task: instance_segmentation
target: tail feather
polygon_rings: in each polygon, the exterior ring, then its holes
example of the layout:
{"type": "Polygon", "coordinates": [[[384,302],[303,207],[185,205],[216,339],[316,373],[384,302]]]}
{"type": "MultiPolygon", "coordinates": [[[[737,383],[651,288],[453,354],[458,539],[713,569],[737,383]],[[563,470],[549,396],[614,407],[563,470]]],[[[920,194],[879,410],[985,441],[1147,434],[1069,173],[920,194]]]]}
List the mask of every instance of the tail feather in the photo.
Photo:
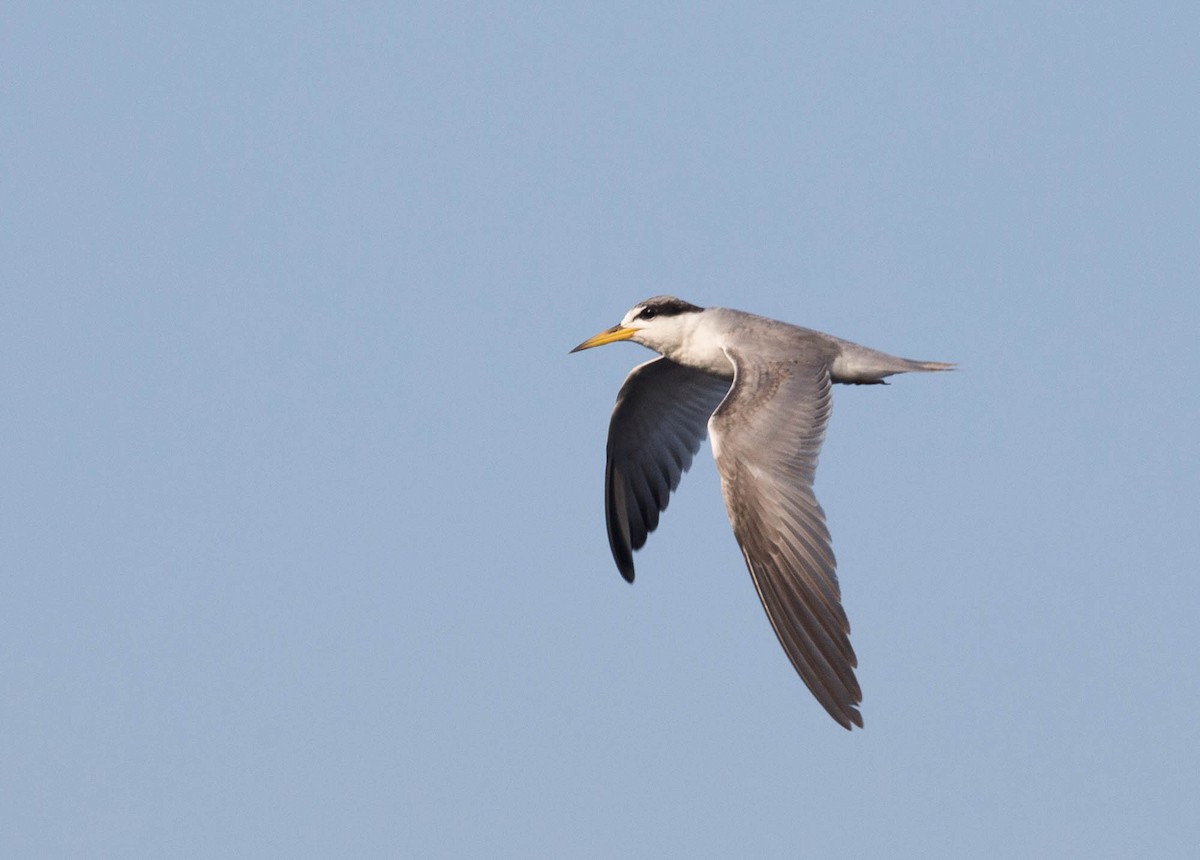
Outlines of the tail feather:
{"type": "Polygon", "coordinates": [[[919,371],[950,371],[957,369],[957,364],[955,363],[928,361],[910,361],[909,363],[913,365],[912,370],[919,371]]]}
{"type": "Polygon", "coordinates": [[[902,358],[847,342],[842,340],[839,354],[835,359],[831,368],[831,380],[838,383],[863,384],[880,383],[887,377],[898,373],[948,371],[957,368],[955,363],[913,360],[902,358]]]}

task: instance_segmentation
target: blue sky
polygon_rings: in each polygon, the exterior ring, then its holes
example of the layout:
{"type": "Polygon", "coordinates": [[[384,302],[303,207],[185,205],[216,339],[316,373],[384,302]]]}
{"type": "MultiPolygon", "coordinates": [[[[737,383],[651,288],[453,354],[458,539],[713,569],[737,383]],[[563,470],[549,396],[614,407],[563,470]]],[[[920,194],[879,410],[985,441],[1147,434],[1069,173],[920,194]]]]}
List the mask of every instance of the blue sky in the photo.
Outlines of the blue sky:
{"type": "Polygon", "coordinates": [[[1193,4],[362,4],[6,4],[0,12],[0,283],[0,459],[0,852],[7,856],[1184,857],[1200,842],[1200,538],[1197,534],[1200,225],[1198,8],[1193,4]],[[864,690],[865,731],[845,733],[813,701],[774,640],[728,526],[707,446],[642,554],[635,587],[621,581],[606,548],[601,491],[606,420],[625,372],[649,353],[627,344],[568,357],[569,348],[659,292],[764,313],[909,357],[960,362],[959,373],[838,390],[816,488],[829,517],[864,690]]]}

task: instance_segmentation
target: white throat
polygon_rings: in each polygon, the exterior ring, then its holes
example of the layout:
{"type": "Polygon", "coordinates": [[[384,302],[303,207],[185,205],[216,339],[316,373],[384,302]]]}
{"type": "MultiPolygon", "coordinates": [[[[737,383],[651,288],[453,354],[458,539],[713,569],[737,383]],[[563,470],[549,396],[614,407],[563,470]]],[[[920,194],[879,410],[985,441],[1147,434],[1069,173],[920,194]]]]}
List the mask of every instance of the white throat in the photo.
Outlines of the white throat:
{"type": "Polygon", "coordinates": [[[662,320],[659,325],[651,325],[640,331],[633,339],[656,351],[679,364],[725,377],[733,377],[733,367],[724,350],[724,328],[718,325],[714,315],[707,311],[689,313],[670,318],[670,325],[664,325],[668,320],[662,320]]]}

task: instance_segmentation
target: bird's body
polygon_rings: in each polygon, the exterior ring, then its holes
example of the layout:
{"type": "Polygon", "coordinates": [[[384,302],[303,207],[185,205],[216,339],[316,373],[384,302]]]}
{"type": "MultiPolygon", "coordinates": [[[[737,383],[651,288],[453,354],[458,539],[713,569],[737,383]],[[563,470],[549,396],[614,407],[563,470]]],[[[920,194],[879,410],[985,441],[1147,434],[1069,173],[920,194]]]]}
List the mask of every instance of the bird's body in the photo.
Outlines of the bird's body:
{"type": "Polygon", "coordinates": [[[832,383],[873,384],[899,372],[949,370],[953,365],[899,358],[815,331],[732,309],[700,307],[662,295],[636,305],[620,324],[580,344],[575,351],[621,340],[632,340],[659,352],[660,356],[633,369],[623,384],[610,422],[605,486],[606,516],[610,545],[619,570],[630,583],[634,579],[633,551],[644,545],[706,434],[710,437],[733,530],[773,628],[801,678],[834,719],[846,728],[863,723],[857,707],[862,695],[853,671],[856,664],[835,570],[835,561],[823,512],[812,491],[818,454],[830,413],[832,383]]]}

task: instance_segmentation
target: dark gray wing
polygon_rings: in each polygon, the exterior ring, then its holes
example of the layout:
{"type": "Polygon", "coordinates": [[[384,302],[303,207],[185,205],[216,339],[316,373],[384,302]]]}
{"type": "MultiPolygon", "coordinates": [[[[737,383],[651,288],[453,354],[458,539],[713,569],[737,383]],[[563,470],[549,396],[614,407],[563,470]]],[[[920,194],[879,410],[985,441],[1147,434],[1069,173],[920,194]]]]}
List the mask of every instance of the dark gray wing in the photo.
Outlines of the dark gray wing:
{"type": "Polygon", "coordinates": [[[668,506],[670,493],[676,489],[706,434],[708,420],[729,389],[731,380],[686,367],[660,356],[633,369],[620,389],[610,422],[605,483],[605,507],[609,541],[614,559],[625,580],[634,581],[633,550],[640,549],[658,524],[660,512],[668,506]]]}
{"type": "Polygon", "coordinates": [[[723,493],[735,533],[767,615],[792,664],[815,697],[836,721],[847,728],[864,725],[857,707],[862,693],[853,671],[858,662],[849,641],[850,626],[841,604],[834,557],[824,515],[812,489],[818,455],[831,409],[830,365],[825,360],[757,359],[726,350],[736,369],[731,391],[713,415],[709,426],[713,449],[722,480],[723,493]]]}

